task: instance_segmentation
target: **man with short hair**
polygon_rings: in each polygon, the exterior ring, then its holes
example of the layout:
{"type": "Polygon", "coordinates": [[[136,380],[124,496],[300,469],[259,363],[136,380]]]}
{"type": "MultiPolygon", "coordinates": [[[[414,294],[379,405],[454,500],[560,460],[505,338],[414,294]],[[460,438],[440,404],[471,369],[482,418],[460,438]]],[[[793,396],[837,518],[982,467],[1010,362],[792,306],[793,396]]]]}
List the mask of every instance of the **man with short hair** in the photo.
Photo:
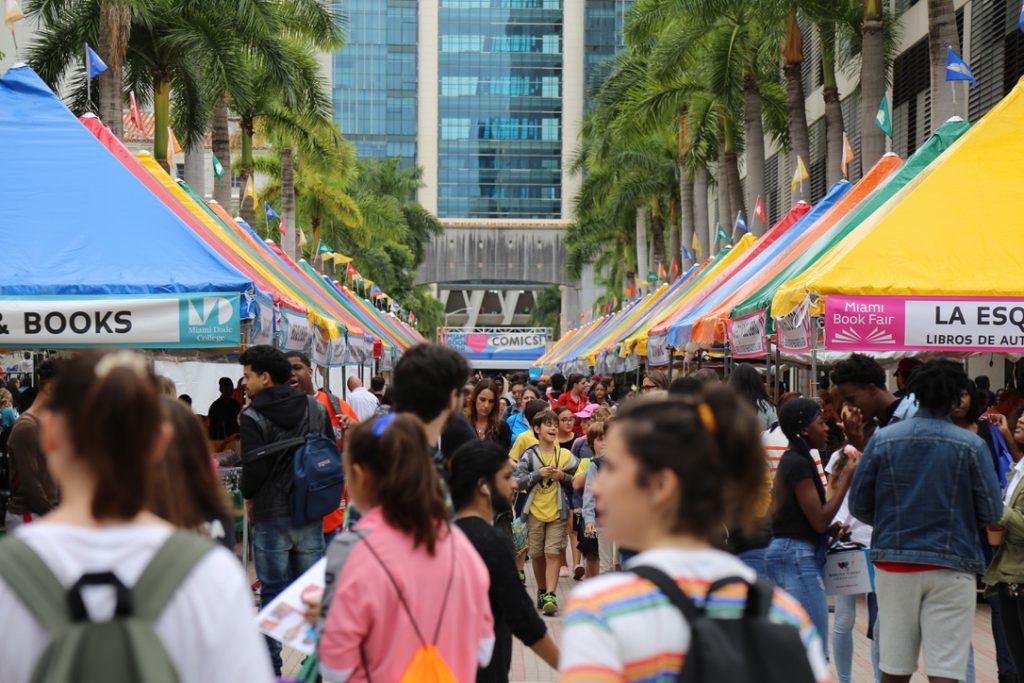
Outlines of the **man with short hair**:
{"type": "Polygon", "coordinates": [[[893,394],[897,398],[902,398],[907,395],[906,386],[912,372],[918,367],[922,365],[922,362],[914,358],[902,358],[897,365],[897,368],[894,374],[897,384],[898,390],[893,394]]]}
{"type": "MultiPolygon", "coordinates": [[[[324,389],[315,389],[310,359],[306,354],[298,351],[292,351],[285,354],[292,371],[290,385],[308,396],[314,396],[327,412],[334,432],[339,452],[343,452],[344,432],[359,421],[357,415],[348,403],[324,389]]],[[[346,502],[344,495],[339,508],[325,517],[323,521],[323,531],[326,546],[338,532],[344,522],[346,502]]]]}
{"type": "Polygon", "coordinates": [[[11,534],[18,526],[35,521],[52,510],[59,503],[59,490],[49,472],[45,457],[42,451],[40,436],[40,414],[46,411],[51,400],[55,380],[59,371],[59,360],[49,359],[40,364],[38,371],[39,382],[37,395],[31,406],[19,416],[11,429],[7,445],[10,474],[10,494],[5,520],[7,534],[11,534]]]}
{"type": "Polygon", "coordinates": [[[360,422],[368,420],[376,414],[379,408],[379,403],[378,398],[367,390],[363,385],[361,380],[357,376],[352,376],[347,379],[348,394],[346,398],[355,412],[360,422]]]}
{"type": "Polygon", "coordinates": [[[383,403],[386,387],[386,381],[384,377],[379,375],[376,375],[371,378],[370,391],[378,400],[379,405],[383,403]]]}
{"type": "Polygon", "coordinates": [[[526,382],[518,377],[512,380],[510,391],[512,397],[512,401],[509,406],[504,412],[501,417],[502,421],[508,422],[509,418],[521,412],[523,405],[523,394],[526,387],[526,382]]]}
{"type": "Polygon", "coordinates": [[[851,408],[844,423],[844,428],[848,441],[859,450],[863,450],[867,442],[863,426],[865,421],[874,420],[880,428],[913,416],[916,411],[915,398],[911,395],[901,399],[886,389],[886,372],[873,358],[855,352],[847,359],[835,364],[831,374],[831,380],[843,401],[851,408]]]}
{"type": "MultiPolygon", "coordinates": [[[[249,347],[238,359],[243,366],[248,394],[252,397],[251,404],[242,414],[240,427],[242,462],[241,492],[246,501],[247,512],[253,521],[253,543],[256,574],[260,582],[261,605],[266,605],[324,555],[324,543],[321,519],[298,527],[293,523],[289,499],[293,483],[293,459],[297,447],[275,448],[275,444],[303,436],[318,426],[330,439],[336,436],[325,410],[320,403],[291,386],[292,370],[288,360],[279,350],[267,345],[249,347]]],[[[268,638],[267,642],[275,672],[280,675],[282,665],[281,642],[268,638]]]]}
{"type": "MultiPolygon", "coordinates": [[[[978,539],[980,527],[999,520],[1003,505],[998,481],[986,443],[974,433],[956,426],[949,418],[967,387],[967,376],[958,364],[948,361],[931,361],[916,369],[908,385],[920,408],[916,414],[875,432],[858,463],[849,493],[849,508],[854,517],[872,526],[872,550],[881,629],[880,662],[883,683],[907,683],[917,669],[919,656],[923,653],[925,671],[932,683],[965,681],[976,602],[976,577],[986,570],[978,539]]],[[[877,395],[870,402],[883,403],[877,395]]]]}
{"type": "Polygon", "coordinates": [[[460,394],[470,372],[469,366],[462,355],[447,347],[433,344],[422,344],[408,349],[395,365],[392,382],[393,405],[395,412],[405,412],[415,414],[425,425],[429,444],[436,448],[435,457],[441,464],[446,463],[456,449],[468,440],[477,438],[476,433],[459,410],[462,399],[460,394]]]}
{"type": "Polygon", "coordinates": [[[210,440],[222,440],[239,433],[238,417],[241,407],[234,397],[235,386],[229,377],[221,377],[218,382],[220,395],[208,408],[209,434],[210,440]]]}

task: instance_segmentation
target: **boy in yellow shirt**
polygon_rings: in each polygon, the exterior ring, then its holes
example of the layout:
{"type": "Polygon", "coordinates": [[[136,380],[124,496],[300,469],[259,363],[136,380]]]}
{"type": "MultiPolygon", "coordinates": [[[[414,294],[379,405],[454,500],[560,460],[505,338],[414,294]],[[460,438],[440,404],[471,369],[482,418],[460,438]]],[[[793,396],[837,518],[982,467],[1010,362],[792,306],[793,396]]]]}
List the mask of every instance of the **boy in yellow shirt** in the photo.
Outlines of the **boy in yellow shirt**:
{"type": "Polygon", "coordinates": [[[530,425],[539,443],[526,449],[516,464],[515,475],[519,490],[528,493],[522,514],[527,524],[528,548],[538,586],[538,607],[547,615],[554,615],[558,610],[557,598],[554,589],[557,585],[558,576],[567,541],[567,523],[570,507],[563,482],[570,482],[578,464],[577,458],[568,450],[561,448],[558,443],[558,417],[552,410],[546,410],[535,415],[530,425]]]}

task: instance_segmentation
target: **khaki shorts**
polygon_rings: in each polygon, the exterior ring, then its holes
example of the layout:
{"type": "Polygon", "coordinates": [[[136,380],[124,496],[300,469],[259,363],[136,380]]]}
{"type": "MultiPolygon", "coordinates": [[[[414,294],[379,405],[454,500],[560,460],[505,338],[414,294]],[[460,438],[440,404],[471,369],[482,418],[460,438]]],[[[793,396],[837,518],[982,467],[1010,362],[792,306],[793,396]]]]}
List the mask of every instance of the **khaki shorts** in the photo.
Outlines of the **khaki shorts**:
{"type": "Polygon", "coordinates": [[[543,555],[557,556],[564,553],[567,546],[567,525],[565,520],[558,519],[550,522],[541,522],[531,515],[527,517],[528,549],[531,558],[538,558],[543,555]]]}

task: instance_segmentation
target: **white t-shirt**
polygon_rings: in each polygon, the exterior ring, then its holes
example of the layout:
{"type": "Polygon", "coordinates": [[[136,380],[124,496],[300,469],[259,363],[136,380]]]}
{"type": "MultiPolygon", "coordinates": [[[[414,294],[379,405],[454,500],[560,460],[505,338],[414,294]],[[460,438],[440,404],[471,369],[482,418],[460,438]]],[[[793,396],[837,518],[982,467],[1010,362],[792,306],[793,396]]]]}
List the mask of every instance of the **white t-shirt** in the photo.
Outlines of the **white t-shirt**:
{"type": "MultiPolygon", "coordinates": [[[[872,526],[865,524],[851,514],[849,508],[849,495],[845,495],[841,505],[833,520],[849,527],[851,533],[850,540],[866,547],[871,547],[872,526]]],[[[831,476],[838,460],[842,454],[842,450],[837,450],[832,455],[825,470],[831,476]]]]}
{"type": "MultiPolygon", "coordinates": [[[[782,456],[789,448],[789,440],[777,425],[773,428],[762,432],[762,442],[769,458],[769,462],[773,480],[782,456]]],[[[828,484],[819,453],[816,449],[811,449],[811,454],[823,485],[827,488],[828,484]]]]}
{"type": "Polygon", "coordinates": [[[357,416],[360,422],[365,422],[374,416],[379,407],[379,402],[378,398],[364,387],[359,387],[348,392],[346,398],[347,401],[357,416]]]}
{"type": "MultiPolygon", "coordinates": [[[[268,683],[274,680],[266,644],[258,633],[252,599],[242,568],[236,558],[223,547],[215,547],[199,561],[157,620],[155,630],[177,668],[180,683],[231,682],[268,683]]],[[[41,522],[19,527],[15,533],[45,561],[60,583],[68,588],[84,574],[113,570],[125,586],[133,587],[150,561],[172,532],[163,526],[126,525],[97,529],[41,522]]],[[[5,628],[0,643],[0,669],[4,683],[24,683],[30,680],[38,659],[48,642],[48,635],[8,586],[0,579],[0,622],[5,628]]],[[[85,589],[83,599],[93,621],[111,618],[116,603],[113,588],[102,586],[85,589]]]]}

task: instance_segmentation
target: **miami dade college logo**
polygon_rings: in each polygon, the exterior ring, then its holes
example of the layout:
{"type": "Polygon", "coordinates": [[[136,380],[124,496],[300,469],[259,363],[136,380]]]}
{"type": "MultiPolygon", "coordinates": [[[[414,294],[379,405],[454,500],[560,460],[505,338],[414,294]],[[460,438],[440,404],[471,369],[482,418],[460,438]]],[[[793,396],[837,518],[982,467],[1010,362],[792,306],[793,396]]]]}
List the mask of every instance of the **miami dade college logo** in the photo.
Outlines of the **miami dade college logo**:
{"type": "Polygon", "coordinates": [[[189,301],[188,320],[190,326],[199,327],[214,325],[222,326],[231,323],[233,315],[233,306],[228,299],[221,297],[205,297],[200,301],[189,301]]]}

